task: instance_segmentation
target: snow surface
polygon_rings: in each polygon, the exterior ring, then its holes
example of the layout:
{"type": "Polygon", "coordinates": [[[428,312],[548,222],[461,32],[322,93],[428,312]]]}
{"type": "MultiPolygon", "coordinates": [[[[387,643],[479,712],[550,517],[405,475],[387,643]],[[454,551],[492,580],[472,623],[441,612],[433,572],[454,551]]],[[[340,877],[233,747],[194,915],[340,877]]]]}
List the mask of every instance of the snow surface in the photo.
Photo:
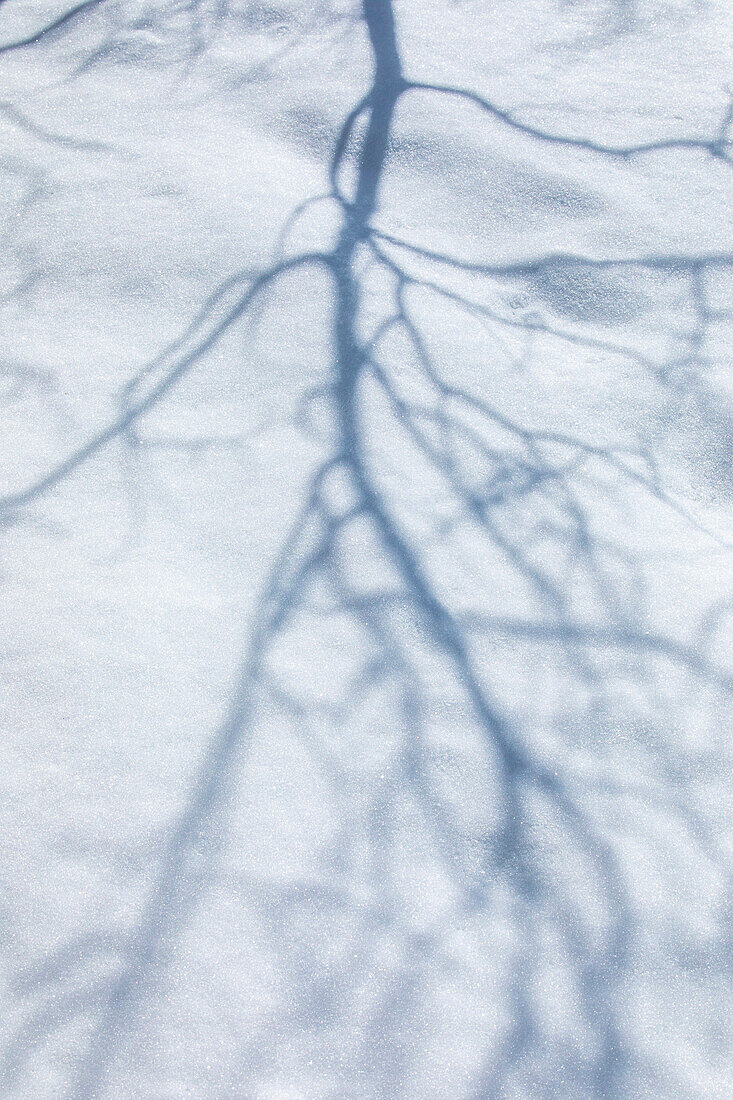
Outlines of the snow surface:
{"type": "Polygon", "coordinates": [[[0,1096],[18,1098],[230,1098],[240,1100],[721,1100],[733,1095],[731,722],[733,682],[733,265],[731,81],[733,18],[727,0],[146,0],[1,0],[0,5],[0,733],[0,1096]]]}

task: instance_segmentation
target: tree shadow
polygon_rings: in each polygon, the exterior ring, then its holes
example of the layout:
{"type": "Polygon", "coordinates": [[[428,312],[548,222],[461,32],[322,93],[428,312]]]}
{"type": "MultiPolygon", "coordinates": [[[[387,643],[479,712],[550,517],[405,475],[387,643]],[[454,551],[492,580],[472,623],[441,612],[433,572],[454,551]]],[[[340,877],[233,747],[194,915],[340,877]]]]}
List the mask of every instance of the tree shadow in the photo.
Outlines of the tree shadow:
{"type": "MultiPolygon", "coordinates": [[[[143,1008],[161,997],[185,932],[226,872],[224,855],[260,716],[273,710],[284,718],[343,814],[318,876],[285,881],[241,875],[235,888],[262,928],[288,988],[291,1007],[245,1042],[249,1054],[231,1094],[245,1095],[261,1068],[282,1064],[305,1035],[326,1069],[324,1096],[389,1097],[420,1095],[420,1055],[441,1032],[441,989],[477,1003],[473,1032],[453,1094],[479,1099],[508,1096],[621,1098],[662,1072],[641,1046],[630,1009],[640,950],[664,950],[665,935],[645,928],[645,904],[625,851],[629,833],[651,844],[658,819],[730,889],[730,862],[683,772],[704,755],[684,738],[684,716],[697,699],[729,714],[733,681],[714,645],[727,607],[680,638],[649,626],[646,566],[621,527],[604,526],[599,501],[635,499],[693,525],[685,507],[666,490],[652,447],[612,444],[510,415],[494,397],[492,360],[475,386],[432,348],[424,301],[487,325],[491,338],[540,337],[625,359],[663,388],[682,360],[659,360],[596,335],[644,316],[643,301],[621,281],[628,270],[683,276],[694,322],[686,356],[687,384],[703,393],[705,328],[717,318],[704,291],[708,271],[731,268],[731,256],[652,255],[610,260],[557,254],[508,265],[463,262],[378,229],[374,225],[398,105],[408,96],[454,97],[510,130],[558,150],[628,163],[669,151],[729,164],[729,117],[711,139],[685,138],[616,147],[545,131],[465,89],[410,80],[403,70],[391,0],[363,0],[362,19],[373,56],[373,85],[345,120],[331,157],[329,200],[340,210],[340,229],[332,250],[290,254],[288,237],[303,208],[285,226],[272,267],[238,273],[216,290],[184,335],[124,386],[116,418],[38,480],[0,499],[0,518],[9,523],[121,439],[136,456],[156,442],[144,435],[144,418],[193,370],[230,327],[259,307],[286,272],[316,268],[327,275],[333,292],[331,380],[303,400],[323,402],[335,442],[308,484],[301,510],[263,586],[226,714],[191,779],[182,808],[151,855],[153,871],[147,899],[128,928],[80,934],[19,976],[15,994],[31,1001],[27,1015],[4,1049],[2,1067],[10,1089],[19,1086],[36,1049],[73,1022],[84,1030],[69,1096],[99,1096],[135,1037],[143,1008]],[[293,630],[301,648],[313,645],[336,617],[363,648],[355,672],[321,705],[308,696],[303,680],[277,663],[277,646],[293,630]],[[338,741],[365,728],[386,697],[394,715],[383,758],[350,808],[349,791],[359,780],[338,741]],[[365,262],[390,286],[388,310],[364,334],[365,262]],[[386,468],[390,449],[432,497],[419,525],[407,492],[386,468]],[[425,864],[445,902],[416,915],[409,874],[425,864]],[[516,286],[546,310],[517,317],[495,303],[516,286]],[[647,805],[639,812],[625,769],[636,768],[647,805]],[[476,294],[458,288],[453,275],[472,279],[476,294]],[[614,738],[624,740],[624,753],[609,751],[614,738]]],[[[49,35],[72,24],[87,3],[48,26],[49,35]]],[[[516,368],[530,372],[529,355],[519,352],[516,368]]]]}

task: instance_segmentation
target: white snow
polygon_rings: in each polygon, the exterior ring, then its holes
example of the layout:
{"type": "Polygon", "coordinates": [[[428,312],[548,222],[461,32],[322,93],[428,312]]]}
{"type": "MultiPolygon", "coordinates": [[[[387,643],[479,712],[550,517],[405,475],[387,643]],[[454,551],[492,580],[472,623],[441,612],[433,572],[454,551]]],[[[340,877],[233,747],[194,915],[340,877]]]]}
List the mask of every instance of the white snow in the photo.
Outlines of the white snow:
{"type": "Polygon", "coordinates": [[[74,2],[0,1],[0,907],[0,1094],[16,1100],[218,1098],[240,1100],[723,1100],[733,1093],[731,962],[733,474],[733,150],[729,111],[733,26],[726,0],[498,0],[492,4],[446,0],[98,0],[41,36],[74,2]],[[455,90],[396,89],[384,155],[363,163],[389,63],[390,12],[405,80],[455,90]],[[329,172],[343,122],[372,86],[374,49],[380,58],[375,96],[356,120],[332,185],[329,172]],[[378,171],[377,207],[350,206],[378,171]]]}

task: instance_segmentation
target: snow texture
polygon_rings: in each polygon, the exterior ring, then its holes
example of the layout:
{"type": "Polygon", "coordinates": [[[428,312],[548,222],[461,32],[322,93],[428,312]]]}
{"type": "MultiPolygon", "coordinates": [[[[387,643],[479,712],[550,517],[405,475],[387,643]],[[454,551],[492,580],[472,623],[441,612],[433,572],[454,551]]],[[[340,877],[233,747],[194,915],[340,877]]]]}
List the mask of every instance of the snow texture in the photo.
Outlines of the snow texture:
{"type": "Polygon", "coordinates": [[[733,682],[733,144],[733,17],[723,0],[0,0],[0,947],[0,1095],[17,1100],[210,1100],[724,1100],[733,1094],[731,727],[733,682]]]}

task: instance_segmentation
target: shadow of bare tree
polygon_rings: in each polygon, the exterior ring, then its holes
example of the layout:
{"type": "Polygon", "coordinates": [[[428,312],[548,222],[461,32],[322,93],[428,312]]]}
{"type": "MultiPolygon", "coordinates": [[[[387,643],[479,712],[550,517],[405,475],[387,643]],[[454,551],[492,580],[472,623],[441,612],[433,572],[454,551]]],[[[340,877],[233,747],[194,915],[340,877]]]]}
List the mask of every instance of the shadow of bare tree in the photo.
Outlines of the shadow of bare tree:
{"type": "MultiPolygon", "coordinates": [[[[148,894],[129,922],[80,934],[18,971],[12,990],[28,1009],[1,1052],[8,1094],[21,1095],[36,1052],[70,1033],[68,1096],[184,1094],[184,1090],[115,1092],[116,1076],[171,1003],[176,962],[204,912],[246,909],[245,938],[270,959],[282,994],[252,1029],[218,1008],[230,1055],[227,1079],[209,1094],[260,1097],[262,1080],[285,1081],[281,1095],[357,1098],[438,1096],[595,1098],[704,1095],[683,1079],[676,1058],[650,1037],[673,987],[722,996],[728,976],[730,862],[720,821],[701,788],[723,750],[733,685],[723,643],[731,608],[723,601],[681,632],[658,624],[652,580],[634,531],[640,516],[711,546],[721,540],[667,482],[659,462],[671,430],[664,410],[696,411],[699,430],[716,435],[718,486],[730,464],[731,417],[717,406],[706,355],[709,328],[730,318],[710,289],[733,265],[730,252],[589,254],[549,250],[509,263],[488,260],[463,259],[382,224],[379,199],[398,153],[398,114],[411,100],[448,101],[551,155],[633,167],[676,154],[721,173],[730,170],[730,110],[712,135],[626,143],[595,141],[532,125],[474,90],[409,76],[391,0],[364,0],[359,15],[374,66],[371,86],[343,122],[332,151],[328,191],[295,211],[284,227],[271,266],[236,273],[213,292],[185,333],[125,383],[116,416],[46,472],[0,499],[3,524],[24,522],[39,502],[120,442],[137,472],[164,445],[188,452],[246,446],[246,439],[206,435],[160,440],[146,420],[241,322],[256,319],[284,279],[320,277],[329,288],[331,368],[328,380],[304,392],[296,416],[306,435],[325,423],[326,448],[252,613],[247,644],[225,714],[190,780],[178,814],[150,849],[148,894]],[[304,788],[332,810],[316,863],[279,876],[231,859],[231,848],[268,845],[263,819],[248,816],[257,761],[271,752],[275,769],[296,756],[304,788]],[[568,355],[597,372],[602,393],[628,370],[654,393],[660,427],[650,434],[648,416],[622,438],[531,405],[509,407],[498,379],[516,376],[529,394],[568,355]],[[662,354],[642,338],[649,295],[669,296],[687,320],[686,336],[662,354]],[[290,241],[314,202],[338,212],[338,229],[331,246],[300,251],[290,241]],[[452,317],[448,352],[433,319],[452,317]],[[689,900],[699,875],[706,901],[689,900]]],[[[109,18],[107,37],[83,63],[119,62],[123,32],[145,40],[155,62],[179,41],[189,63],[229,19],[283,22],[275,7],[213,3],[131,5],[89,0],[1,49],[18,52],[94,19],[109,18]]],[[[724,1059],[713,1030],[699,1041],[700,1058],[724,1059]]],[[[42,132],[10,103],[7,119],[42,132]]],[[[632,5],[618,4],[618,18],[628,30],[632,5]]],[[[676,1013],[667,1034],[682,1035],[676,1013]]]]}

